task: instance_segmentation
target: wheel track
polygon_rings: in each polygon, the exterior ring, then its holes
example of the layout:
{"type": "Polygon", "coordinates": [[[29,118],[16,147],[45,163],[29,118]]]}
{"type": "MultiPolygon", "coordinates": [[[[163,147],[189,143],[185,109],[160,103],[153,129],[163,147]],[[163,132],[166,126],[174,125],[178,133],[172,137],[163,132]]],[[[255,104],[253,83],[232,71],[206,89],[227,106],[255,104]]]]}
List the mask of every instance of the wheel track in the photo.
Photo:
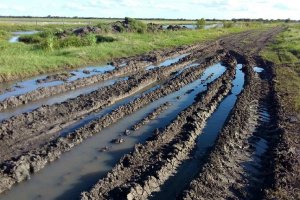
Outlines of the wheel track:
{"type": "MultiPolygon", "coordinates": [[[[29,113],[26,113],[12,118],[1,123],[0,134],[2,137],[1,149],[10,149],[13,153],[12,145],[14,145],[27,142],[27,138],[33,138],[34,136],[45,135],[46,133],[50,137],[55,134],[60,130],[68,126],[73,123],[81,117],[89,113],[94,112],[108,106],[121,99],[129,96],[146,87],[151,84],[155,83],[159,80],[163,80],[167,78],[171,72],[178,70],[193,62],[191,55],[185,59],[183,59],[171,66],[153,70],[144,74],[138,75],[133,79],[126,81],[122,81],[113,85],[85,95],[82,95],[76,98],[68,100],[60,104],[55,104],[51,106],[44,106],[29,113]],[[99,101],[99,97],[104,101],[99,101]],[[124,93],[119,93],[120,91],[124,93]],[[50,120],[54,119],[54,121],[50,120]]],[[[8,156],[8,152],[3,151],[2,154],[8,156]]],[[[196,52],[194,56],[199,55],[196,52]]]]}
{"type": "Polygon", "coordinates": [[[59,138],[38,149],[30,151],[16,159],[8,161],[2,164],[1,168],[2,168],[0,175],[4,185],[0,185],[0,192],[9,189],[14,184],[28,178],[31,171],[32,172],[36,172],[43,168],[46,164],[55,160],[64,152],[71,150],[75,146],[94,134],[99,133],[103,128],[108,126],[127,115],[137,110],[145,105],[174,91],[178,90],[185,85],[197,79],[197,78],[204,70],[205,66],[208,66],[220,59],[220,55],[212,58],[199,66],[186,69],[183,73],[170,80],[171,81],[164,86],[139,98],[126,105],[121,106],[109,114],[104,116],[97,120],[95,120],[71,133],[65,138],[59,138]]]}
{"type": "MultiPolygon", "coordinates": [[[[216,81],[208,86],[208,91],[203,99],[189,107],[184,111],[168,126],[162,132],[158,134],[144,145],[137,145],[133,154],[125,156],[115,168],[106,177],[99,181],[91,191],[90,193],[84,193],[83,199],[88,199],[125,198],[126,195],[138,195],[133,192],[130,194],[130,183],[135,182],[144,176],[147,176],[147,171],[152,170],[152,166],[158,166],[163,163],[163,157],[159,162],[161,152],[173,142],[178,142],[181,140],[176,140],[176,135],[180,138],[179,134],[182,127],[187,123],[186,118],[196,111],[210,104],[212,99],[223,95],[216,96],[219,90],[217,88],[226,80],[232,77],[232,70],[229,70],[216,81]],[[129,183],[129,187],[123,191],[121,185],[125,186],[129,183]],[[122,196],[113,196],[113,194],[118,194],[122,196]],[[114,189],[122,191],[114,192],[114,189]]],[[[212,110],[206,111],[199,115],[205,119],[214,108],[212,110]]],[[[215,106],[220,99],[211,102],[215,106]]],[[[155,191],[156,187],[150,189],[155,191]]],[[[145,196],[149,195],[148,193],[144,193],[145,196]]],[[[226,86],[230,87],[230,84],[226,86]]],[[[227,91],[227,87],[224,92],[227,91]]],[[[190,137],[187,137],[188,141],[190,137]]]]}
{"type": "MultiPolygon", "coordinates": [[[[253,43],[254,45],[250,46],[251,47],[247,49],[254,48],[256,48],[257,47],[253,46],[259,44],[258,48],[262,48],[261,44],[258,43],[260,43],[261,42],[265,44],[267,42],[276,34],[276,31],[278,32],[281,30],[279,29],[274,29],[275,31],[270,31],[265,35],[261,35],[254,37],[257,38],[261,40],[259,41],[257,41],[257,39],[253,43]],[[262,37],[266,37],[267,38],[262,38],[262,37]]],[[[246,54],[246,55],[255,53],[256,51],[254,50],[244,51],[244,47],[240,48],[239,49],[239,45],[235,45],[231,48],[226,47],[227,44],[227,47],[229,43],[228,41],[230,40],[225,40],[223,44],[225,47],[225,49],[228,49],[232,51],[242,52],[242,55],[246,54]]],[[[7,182],[12,181],[8,179],[11,178],[13,173],[9,175],[8,174],[4,174],[4,176],[1,172],[1,180],[3,180],[0,184],[0,188],[3,189],[1,188],[7,189],[5,185],[9,185],[10,183],[7,182]]],[[[244,35],[240,35],[240,37],[232,38],[236,40],[232,43],[238,44],[236,39],[240,40],[246,36],[249,36],[250,38],[251,33],[245,33],[244,35]]],[[[244,116],[246,112],[247,113],[250,112],[254,112],[253,109],[249,109],[245,111],[245,113],[238,113],[240,114],[237,116],[244,116]]],[[[135,185],[134,184],[135,181],[132,181],[133,185],[131,185],[126,189],[133,189],[135,185]]],[[[73,142],[76,143],[76,139],[81,142],[81,137],[74,139],[73,142]]],[[[253,62],[254,59],[250,58],[248,58],[249,62],[253,62]]],[[[143,184],[142,183],[143,187],[148,184],[149,186],[148,182],[146,183],[143,179],[142,181],[147,184],[143,184]]],[[[39,158],[33,161],[35,162],[39,162],[39,158]]],[[[54,154],[53,158],[56,159],[55,155],[54,154]]],[[[254,104],[253,104],[254,107],[258,105],[254,104]]],[[[21,160],[22,163],[22,158],[20,159],[19,157],[19,161],[21,160]]],[[[13,185],[16,181],[16,180],[12,180],[14,181],[13,185]]],[[[31,169],[29,170],[32,170],[32,166],[30,166],[31,169]]],[[[254,94],[256,93],[252,93],[250,96],[254,94]]],[[[68,138],[68,140],[71,139],[73,138],[68,138]]],[[[245,107],[247,106],[249,105],[245,105],[245,107]]],[[[184,139],[186,138],[182,138],[180,139],[184,139]]],[[[73,147],[71,144],[71,148],[73,147]]],[[[34,157],[33,155],[33,159],[35,159],[34,157]]],[[[18,164],[14,165],[17,166],[18,164]]],[[[97,126],[96,130],[98,128],[97,126]]],[[[52,161],[51,159],[50,163],[52,161]]],[[[153,189],[154,191],[156,190],[154,189],[153,189]]],[[[261,49],[257,50],[258,51],[261,49]]],[[[166,78],[168,77],[167,75],[166,78]]],[[[191,134],[193,133],[188,133],[191,134]]],[[[147,188],[142,188],[145,189],[147,188]]],[[[133,191],[135,190],[130,190],[133,191]]],[[[245,190],[240,190],[243,191],[245,190]]]]}

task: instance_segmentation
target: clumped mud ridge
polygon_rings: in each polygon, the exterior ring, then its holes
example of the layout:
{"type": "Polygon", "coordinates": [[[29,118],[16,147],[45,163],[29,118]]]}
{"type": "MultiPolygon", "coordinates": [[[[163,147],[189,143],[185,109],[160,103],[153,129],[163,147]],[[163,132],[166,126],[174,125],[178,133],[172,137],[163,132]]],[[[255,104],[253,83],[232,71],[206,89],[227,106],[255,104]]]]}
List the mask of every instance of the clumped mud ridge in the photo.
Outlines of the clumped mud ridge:
{"type": "Polygon", "coordinates": [[[168,102],[163,104],[157,108],[151,113],[138,123],[133,126],[132,129],[133,131],[137,130],[141,127],[146,124],[150,121],[155,119],[160,114],[165,110],[167,110],[170,105],[170,103],[168,102]]]}
{"type": "Polygon", "coordinates": [[[250,159],[251,153],[251,144],[247,143],[257,125],[258,111],[258,98],[260,97],[260,93],[258,89],[260,85],[260,79],[256,77],[250,66],[245,66],[246,76],[247,74],[246,85],[243,92],[239,97],[231,116],[227,124],[220,133],[215,145],[210,154],[207,162],[200,171],[199,176],[192,181],[188,189],[184,191],[183,199],[196,199],[200,197],[204,199],[224,199],[228,198],[237,199],[253,199],[258,198],[258,192],[254,193],[246,190],[251,186],[254,187],[257,181],[254,175],[247,175],[247,171],[243,163],[250,159]],[[210,192],[212,190],[215,192],[210,192]]]}
{"type": "MultiPolygon", "coordinates": [[[[183,109],[162,128],[152,131],[146,142],[135,144],[130,153],[124,155],[107,174],[100,178],[89,191],[81,191],[80,199],[147,199],[154,196],[171,177],[177,174],[180,167],[187,159],[192,160],[197,147],[197,138],[202,134],[207,122],[227,96],[232,94],[237,64],[243,64],[242,70],[245,75],[244,87],[230,113],[223,127],[209,149],[201,160],[192,181],[188,181],[182,191],[174,191],[179,199],[275,199],[290,193],[293,198],[297,198],[297,159],[291,137],[288,133],[294,131],[296,125],[289,126],[287,120],[281,117],[283,112],[273,84],[273,64],[264,61],[257,55],[283,28],[278,27],[262,31],[249,31],[221,38],[216,41],[180,47],[163,51],[156,51],[143,55],[117,59],[111,62],[115,69],[111,71],[75,80],[71,82],[66,81],[72,74],[55,74],[37,81],[41,83],[59,80],[64,82],[58,85],[41,88],[18,96],[12,96],[0,102],[0,111],[12,109],[21,109],[25,105],[71,91],[102,83],[115,78],[128,76],[129,78],[62,102],[43,106],[31,111],[17,115],[2,121],[0,129],[0,193],[7,192],[17,183],[24,184],[40,170],[52,170],[44,167],[58,159],[64,153],[81,147],[81,143],[102,133],[103,129],[115,125],[120,121],[153,103],[174,93],[194,83],[200,83],[195,88],[188,90],[173,99],[178,100],[191,93],[196,95],[192,102],[183,109]],[[208,74],[205,80],[199,81],[209,67],[220,62],[227,69],[221,75],[209,81],[213,74],[208,74]],[[147,70],[147,66],[154,65],[183,54],[187,54],[172,64],[147,70]],[[265,68],[260,74],[252,69],[256,66],[265,68]],[[98,115],[104,108],[108,111],[98,115]],[[200,85],[204,90],[196,90],[200,85]],[[81,124],[70,129],[76,123],[81,124]]],[[[156,105],[149,113],[123,132],[121,144],[111,144],[120,145],[126,144],[126,138],[161,116],[172,107],[173,103],[166,101],[156,105]]],[[[103,151],[111,151],[108,147],[103,151]]]]}

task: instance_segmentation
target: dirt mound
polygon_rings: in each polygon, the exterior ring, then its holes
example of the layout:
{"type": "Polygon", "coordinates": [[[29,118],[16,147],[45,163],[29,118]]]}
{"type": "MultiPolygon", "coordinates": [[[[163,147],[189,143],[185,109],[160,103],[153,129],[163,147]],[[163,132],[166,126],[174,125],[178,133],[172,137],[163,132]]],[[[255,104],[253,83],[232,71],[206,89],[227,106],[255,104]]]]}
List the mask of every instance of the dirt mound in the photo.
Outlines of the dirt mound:
{"type": "Polygon", "coordinates": [[[44,83],[56,81],[66,81],[71,77],[75,75],[76,74],[74,74],[67,72],[63,72],[65,73],[53,74],[55,75],[50,75],[42,79],[39,79],[35,81],[40,84],[40,83],[44,83]]]}
{"type": "Polygon", "coordinates": [[[165,29],[173,31],[183,30],[187,30],[188,28],[184,26],[174,25],[170,25],[165,29]]]}
{"type": "Polygon", "coordinates": [[[102,33],[102,30],[100,28],[93,26],[86,26],[84,27],[78,28],[73,30],[72,33],[76,35],[77,36],[84,36],[88,34],[98,34],[102,33]]]}

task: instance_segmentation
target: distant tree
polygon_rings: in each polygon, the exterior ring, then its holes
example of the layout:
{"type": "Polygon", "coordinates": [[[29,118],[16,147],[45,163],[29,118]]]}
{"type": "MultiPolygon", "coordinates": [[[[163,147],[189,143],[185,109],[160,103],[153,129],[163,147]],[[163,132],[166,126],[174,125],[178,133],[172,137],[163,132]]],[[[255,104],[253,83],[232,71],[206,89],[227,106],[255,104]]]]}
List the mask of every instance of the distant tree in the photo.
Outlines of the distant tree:
{"type": "Polygon", "coordinates": [[[286,22],[284,23],[289,23],[291,21],[289,17],[288,19],[284,20],[286,22]]]}
{"type": "Polygon", "coordinates": [[[204,18],[200,18],[202,19],[197,20],[196,25],[198,29],[200,29],[204,27],[205,23],[206,23],[204,18]]]}

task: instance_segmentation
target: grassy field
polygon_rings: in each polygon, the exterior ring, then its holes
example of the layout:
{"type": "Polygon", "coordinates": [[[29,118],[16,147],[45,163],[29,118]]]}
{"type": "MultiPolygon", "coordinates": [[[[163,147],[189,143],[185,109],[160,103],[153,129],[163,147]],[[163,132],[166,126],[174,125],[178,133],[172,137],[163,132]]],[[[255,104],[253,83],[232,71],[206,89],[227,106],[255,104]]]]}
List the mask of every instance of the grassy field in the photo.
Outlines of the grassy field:
{"type": "Polygon", "coordinates": [[[52,30],[69,28],[75,25],[47,25],[36,28],[33,25],[19,24],[12,26],[5,24],[0,24],[0,47],[1,51],[0,58],[0,82],[22,78],[47,72],[89,65],[98,65],[109,61],[114,58],[129,56],[148,52],[154,50],[167,48],[215,39],[223,35],[235,33],[255,28],[263,28],[256,24],[252,26],[247,25],[243,26],[235,26],[227,28],[204,30],[163,31],[156,33],[130,33],[126,32],[116,34],[108,33],[103,35],[116,39],[114,42],[103,42],[90,46],[74,47],[70,47],[55,49],[51,51],[47,51],[37,47],[35,44],[11,43],[7,41],[9,34],[3,30],[9,31],[24,30],[52,30]]]}
{"type": "Polygon", "coordinates": [[[276,65],[276,88],[283,96],[283,103],[287,105],[292,105],[294,110],[300,113],[300,24],[291,26],[277,37],[275,42],[266,49],[263,53],[263,57],[275,63],[276,65]]]}
{"type": "MultiPolygon", "coordinates": [[[[91,18],[93,19],[75,18],[0,18],[0,23],[19,24],[36,25],[57,24],[96,24],[101,22],[104,23],[109,23],[114,22],[119,20],[123,20],[123,18],[114,18],[108,19],[110,18],[105,18],[101,19],[101,18],[97,19],[91,18]]],[[[145,19],[143,19],[139,21],[143,21],[145,23],[168,24],[194,24],[197,22],[194,20],[181,20],[155,19],[151,20],[145,19]]],[[[215,22],[207,22],[210,23],[217,23],[215,22]]]]}

